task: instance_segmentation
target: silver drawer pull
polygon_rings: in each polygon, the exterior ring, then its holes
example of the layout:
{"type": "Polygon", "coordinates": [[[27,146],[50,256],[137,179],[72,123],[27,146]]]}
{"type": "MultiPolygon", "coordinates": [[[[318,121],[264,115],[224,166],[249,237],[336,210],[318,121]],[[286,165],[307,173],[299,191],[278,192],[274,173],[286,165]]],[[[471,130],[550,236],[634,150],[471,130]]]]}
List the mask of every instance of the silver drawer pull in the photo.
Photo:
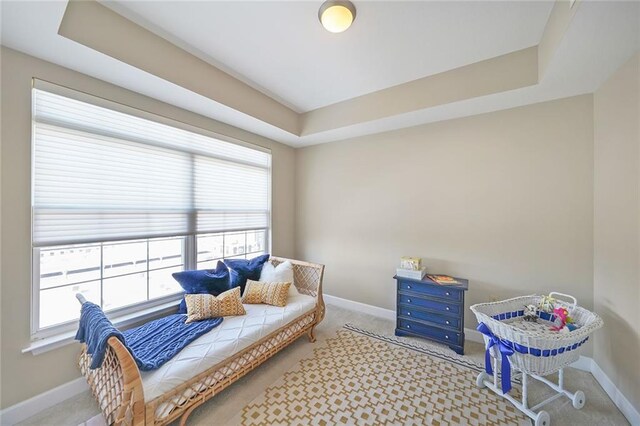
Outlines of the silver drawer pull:
{"type": "Polygon", "coordinates": [[[407,312],[407,315],[410,316],[411,316],[411,312],[407,312]]]}
{"type": "Polygon", "coordinates": [[[410,329],[410,325],[407,325],[406,328],[410,329]]]}
{"type": "Polygon", "coordinates": [[[411,299],[407,299],[407,302],[410,303],[411,303],[411,299]]]}
{"type": "Polygon", "coordinates": [[[407,289],[411,289],[411,286],[409,285],[407,285],[407,289]]]}
{"type": "Polygon", "coordinates": [[[451,309],[447,306],[446,309],[448,311],[451,309]]]}
{"type": "Polygon", "coordinates": [[[446,324],[449,325],[450,323],[450,321],[448,320],[446,320],[446,324]]]}
{"type": "Polygon", "coordinates": [[[450,292],[446,292],[445,294],[446,296],[450,296],[450,292]]]}
{"type": "Polygon", "coordinates": [[[445,335],[445,339],[449,339],[449,336],[447,335],[445,335]]]}

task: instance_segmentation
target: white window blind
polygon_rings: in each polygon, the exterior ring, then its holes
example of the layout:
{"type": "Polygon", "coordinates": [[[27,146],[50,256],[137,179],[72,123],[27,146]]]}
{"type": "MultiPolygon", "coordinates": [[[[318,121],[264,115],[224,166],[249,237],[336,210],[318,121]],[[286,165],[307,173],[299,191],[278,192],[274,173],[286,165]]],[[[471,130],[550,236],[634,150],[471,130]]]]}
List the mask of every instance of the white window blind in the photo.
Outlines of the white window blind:
{"type": "Polygon", "coordinates": [[[36,88],[33,96],[33,247],[93,242],[268,228],[270,220],[270,182],[271,156],[268,152],[239,145],[36,88]]]}

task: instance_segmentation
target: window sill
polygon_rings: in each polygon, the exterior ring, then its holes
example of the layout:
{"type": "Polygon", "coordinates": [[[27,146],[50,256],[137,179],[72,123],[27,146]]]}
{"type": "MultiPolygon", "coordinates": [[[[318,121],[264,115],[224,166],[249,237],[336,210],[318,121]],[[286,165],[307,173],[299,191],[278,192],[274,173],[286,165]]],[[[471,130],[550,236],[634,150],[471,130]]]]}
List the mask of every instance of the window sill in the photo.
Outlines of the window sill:
{"type": "MultiPolygon", "coordinates": [[[[112,319],[114,326],[120,329],[129,327],[167,314],[174,313],[177,309],[177,305],[178,301],[174,300],[173,301],[145,309],[129,314],[112,319]]],[[[34,356],[74,343],[76,331],[62,333],[52,336],[32,341],[26,348],[22,349],[22,353],[32,353],[34,356]]]]}

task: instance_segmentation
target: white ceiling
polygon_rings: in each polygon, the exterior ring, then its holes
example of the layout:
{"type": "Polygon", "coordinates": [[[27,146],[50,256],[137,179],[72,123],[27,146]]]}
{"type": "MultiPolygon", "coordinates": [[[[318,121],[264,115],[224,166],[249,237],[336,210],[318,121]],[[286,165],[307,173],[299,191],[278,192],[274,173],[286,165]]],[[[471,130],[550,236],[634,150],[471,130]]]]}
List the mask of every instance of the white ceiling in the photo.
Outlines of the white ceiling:
{"type": "Polygon", "coordinates": [[[333,34],[325,31],[318,21],[317,12],[321,1],[284,2],[280,1],[141,1],[135,2],[118,0],[103,3],[115,11],[197,56],[219,67],[299,112],[304,112],[392,86],[539,44],[553,1],[472,2],[452,1],[417,1],[409,2],[387,1],[356,1],[357,17],[351,28],[342,34],[333,34]]]}
{"type": "MultiPolygon", "coordinates": [[[[464,8],[472,8],[485,24],[492,22],[489,28],[472,32],[466,27],[477,25],[471,13],[459,13],[467,18],[464,25],[455,19],[438,31],[434,30],[438,22],[416,27],[416,14],[401,11],[407,9],[435,7],[433,3],[393,3],[397,16],[392,18],[389,12],[375,20],[366,12],[391,7],[389,3],[357,2],[358,16],[353,27],[341,35],[355,39],[366,21],[385,29],[359,38],[360,46],[369,46],[368,51],[353,48],[355,41],[341,41],[340,36],[321,30],[316,16],[318,3],[287,3],[297,15],[304,8],[310,8],[309,26],[295,33],[295,37],[283,36],[285,23],[278,21],[271,25],[265,14],[252,11],[268,9],[272,2],[223,4],[229,10],[249,9],[242,15],[233,17],[231,12],[221,12],[205,19],[198,13],[182,24],[183,36],[163,22],[152,24],[157,9],[159,15],[168,16],[163,1],[127,3],[129,12],[123,12],[120,3],[110,6],[120,13],[129,13],[137,7],[148,9],[145,26],[193,53],[279,99],[284,100],[302,110],[345,98],[345,89],[360,94],[416,78],[468,63],[538,43],[542,29],[550,5],[513,2],[495,4],[489,0],[466,3],[464,8]],[[399,44],[398,40],[411,34],[407,21],[413,25],[413,30],[432,34],[414,43],[399,44]],[[200,43],[195,47],[177,37],[208,33],[205,37],[216,42],[200,43]],[[502,21],[516,17],[518,9],[537,16],[525,17],[515,29],[502,21]],[[485,16],[478,11],[485,7],[504,18],[485,16]],[[272,42],[279,37],[283,38],[287,49],[272,42]],[[378,38],[378,49],[369,40],[373,36],[378,38]],[[253,17],[250,25],[242,22],[248,15],[253,17]],[[433,45],[434,41],[448,49],[439,50],[433,45]],[[505,13],[501,15],[493,7],[504,7],[505,13]],[[495,30],[495,25],[511,29],[495,30]],[[334,85],[347,86],[338,91],[334,85]],[[449,34],[445,41],[439,34],[449,34]],[[190,26],[200,28],[187,31],[190,26]]],[[[632,55],[640,49],[640,2],[606,2],[583,0],[544,76],[538,85],[419,110],[409,113],[302,137],[290,133],[58,35],[57,31],[66,6],[65,0],[39,2],[2,0],[1,43],[9,47],[142,94],[293,146],[304,146],[519,106],[564,97],[593,92],[632,55]]],[[[445,11],[456,9],[448,4],[434,3],[445,11]]],[[[199,7],[219,8],[220,4],[202,3],[199,7]]]]}

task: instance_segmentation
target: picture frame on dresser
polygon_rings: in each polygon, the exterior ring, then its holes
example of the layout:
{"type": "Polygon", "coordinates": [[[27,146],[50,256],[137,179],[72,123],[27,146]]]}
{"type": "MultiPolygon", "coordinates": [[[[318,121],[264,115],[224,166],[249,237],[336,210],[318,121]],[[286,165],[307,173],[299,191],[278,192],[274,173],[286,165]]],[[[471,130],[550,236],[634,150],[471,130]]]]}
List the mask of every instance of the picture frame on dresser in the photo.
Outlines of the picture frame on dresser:
{"type": "Polygon", "coordinates": [[[450,285],[445,285],[437,283],[426,276],[422,279],[415,279],[397,276],[393,277],[397,283],[397,320],[395,332],[396,336],[406,336],[423,338],[446,345],[460,355],[464,355],[464,298],[469,285],[468,279],[454,278],[460,284],[450,285]]]}

